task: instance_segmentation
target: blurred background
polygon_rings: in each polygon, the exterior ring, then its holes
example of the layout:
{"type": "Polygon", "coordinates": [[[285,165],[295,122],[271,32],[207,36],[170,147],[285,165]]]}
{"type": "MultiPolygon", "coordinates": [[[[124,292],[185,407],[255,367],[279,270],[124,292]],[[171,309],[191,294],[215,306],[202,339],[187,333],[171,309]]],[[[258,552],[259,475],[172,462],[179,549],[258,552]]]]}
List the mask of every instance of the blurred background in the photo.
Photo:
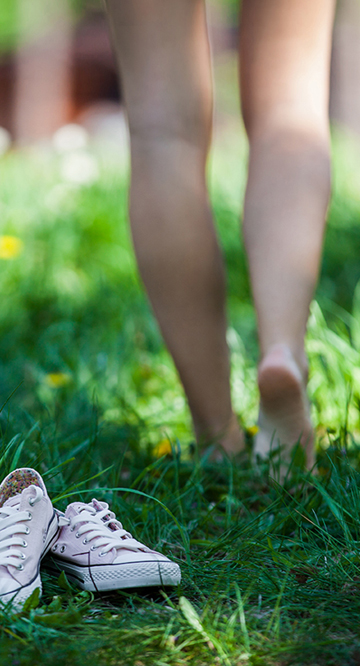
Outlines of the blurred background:
{"type": "MultiPolygon", "coordinates": [[[[2,0],[0,23],[0,400],[4,405],[0,418],[14,436],[25,423],[33,443],[33,456],[41,456],[40,422],[66,448],[68,441],[89,442],[82,433],[92,428],[105,443],[130,441],[160,455],[169,451],[168,438],[186,445],[192,437],[183,393],[140,284],[130,242],[127,221],[128,139],[121,92],[103,9],[99,0],[2,0]]],[[[339,0],[333,42],[330,109],[333,129],[334,183],[321,277],[309,324],[308,347],[311,363],[310,393],[319,440],[325,445],[345,431],[351,443],[360,440],[360,7],[359,0],[339,0]]],[[[214,143],[209,166],[209,185],[228,272],[229,343],[232,353],[234,402],[240,418],[251,434],[256,418],[257,401],[256,376],[257,343],[255,321],[239,224],[246,177],[247,144],[240,116],[237,82],[238,2],[234,0],[208,0],[208,17],[213,55],[216,102],[214,118],[214,143]]]]}
{"type": "MultiPolygon", "coordinates": [[[[10,133],[12,140],[19,144],[47,139],[60,127],[73,121],[83,125],[93,134],[109,133],[113,138],[114,124],[122,122],[118,119],[121,103],[121,83],[118,78],[101,0],[60,0],[55,4],[48,0],[37,0],[30,6],[26,0],[3,0],[0,21],[0,125],[10,133]]],[[[339,0],[334,36],[331,96],[331,118],[355,132],[360,133],[360,5],[358,0],[339,0]]],[[[235,61],[238,39],[238,0],[208,0],[209,25],[215,62],[235,61]]],[[[235,86],[230,94],[236,95],[235,86]]]]}

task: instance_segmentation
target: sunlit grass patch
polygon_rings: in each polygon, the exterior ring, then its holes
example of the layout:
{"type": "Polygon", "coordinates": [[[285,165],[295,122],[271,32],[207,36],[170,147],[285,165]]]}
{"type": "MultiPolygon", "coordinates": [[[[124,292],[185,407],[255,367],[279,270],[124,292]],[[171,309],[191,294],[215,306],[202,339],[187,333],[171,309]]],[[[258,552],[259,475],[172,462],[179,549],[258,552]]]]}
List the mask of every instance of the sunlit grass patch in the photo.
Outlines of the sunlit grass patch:
{"type": "MultiPolygon", "coordinates": [[[[86,658],[96,665],[173,666],[216,664],[236,666],[356,665],[360,651],[360,541],[359,416],[360,394],[360,307],[359,303],[360,203],[354,193],[358,176],[353,167],[351,184],[344,175],[347,148],[339,143],[335,146],[340,176],[336,183],[320,286],[311,311],[307,341],[310,364],[309,394],[322,455],[318,477],[289,474],[284,488],[268,478],[268,464],[251,467],[246,455],[219,463],[207,458],[199,460],[194,446],[188,410],[175,368],[164,346],[139,280],[129,237],[126,208],[127,175],[110,165],[86,142],[76,147],[91,157],[87,178],[73,177],[80,163],[64,171],[65,151],[51,150],[38,155],[10,153],[0,161],[0,238],[22,239],[21,249],[16,257],[16,242],[3,244],[14,260],[0,261],[0,404],[1,466],[2,476],[15,466],[28,465],[39,468],[59,509],[75,498],[88,500],[95,496],[108,502],[135,537],[175,559],[182,566],[183,580],[179,589],[94,596],[74,589],[65,579],[44,574],[44,596],[39,602],[34,598],[22,615],[0,610],[0,655],[4,663],[24,665],[61,663],[82,666],[86,658]]],[[[235,409],[250,441],[256,433],[257,406],[255,317],[251,301],[243,246],[238,234],[238,220],[245,173],[245,148],[241,142],[214,156],[212,197],[228,270],[229,343],[232,366],[232,387],[235,409]]]]}

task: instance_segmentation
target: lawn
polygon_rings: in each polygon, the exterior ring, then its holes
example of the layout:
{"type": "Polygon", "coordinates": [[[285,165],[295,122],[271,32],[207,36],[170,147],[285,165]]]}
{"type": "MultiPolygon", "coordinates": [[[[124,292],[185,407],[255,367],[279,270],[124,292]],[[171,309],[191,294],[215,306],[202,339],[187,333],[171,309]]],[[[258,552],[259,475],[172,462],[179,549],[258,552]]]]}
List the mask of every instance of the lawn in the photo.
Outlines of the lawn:
{"type": "MultiPolygon", "coordinates": [[[[73,588],[62,574],[58,580],[44,571],[44,594],[39,603],[34,596],[22,613],[1,612],[0,662],[14,665],[52,664],[83,665],[87,658],[93,665],[155,666],[218,665],[360,665],[360,469],[360,160],[355,142],[334,132],[334,186],[321,277],[310,317],[307,345],[311,367],[309,388],[319,447],[319,475],[288,475],[284,485],[276,483],[276,451],[268,463],[253,469],[245,457],[219,464],[196,455],[183,393],[146,300],[137,272],[129,237],[126,208],[127,167],[96,146],[77,152],[58,152],[51,147],[6,155],[0,161],[0,377],[1,477],[18,466],[33,466],[42,474],[55,505],[62,509],[75,498],[89,501],[93,497],[107,501],[132,535],[170,556],[181,565],[183,579],[179,589],[118,592],[96,596],[73,588]]],[[[214,210],[228,270],[229,343],[232,355],[234,402],[250,446],[256,420],[256,333],[244,252],[237,225],[246,174],[246,147],[243,139],[221,138],[214,151],[209,173],[214,210]]]]}

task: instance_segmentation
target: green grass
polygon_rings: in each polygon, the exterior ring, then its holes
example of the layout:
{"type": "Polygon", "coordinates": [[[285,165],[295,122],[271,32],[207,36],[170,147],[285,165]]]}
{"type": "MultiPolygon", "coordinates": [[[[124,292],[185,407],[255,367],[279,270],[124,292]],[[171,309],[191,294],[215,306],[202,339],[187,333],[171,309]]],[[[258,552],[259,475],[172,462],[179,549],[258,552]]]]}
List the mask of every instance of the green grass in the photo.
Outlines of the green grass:
{"type": "MultiPolygon", "coordinates": [[[[307,343],[311,366],[310,391],[321,453],[320,476],[295,476],[290,472],[284,486],[268,479],[269,464],[276,479],[278,455],[275,450],[268,464],[254,470],[245,458],[216,465],[208,459],[198,459],[191,446],[192,435],[183,393],[143,293],[136,270],[126,222],[126,174],[95,151],[101,175],[92,185],[75,186],[63,181],[62,158],[51,153],[10,154],[0,161],[0,235],[16,236],[24,242],[22,254],[12,259],[0,259],[0,405],[6,403],[0,414],[1,442],[1,477],[16,466],[31,465],[39,470],[57,507],[64,509],[69,500],[98,498],[109,502],[132,535],[169,555],[182,566],[183,579],[179,589],[93,595],[73,589],[62,575],[58,580],[44,572],[44,594],[38,605],[35,597],[23,613],[1,612],[0,663],[19,665],[47,664],[82,665],[87,658],[96,665],[153,666],[218,665],[355,665],[360,663],[360,480],[359,476],[360,334],[360,233],[359,166],[354,163],[352,144],[343,137],[334,137],[335,183],[321,277],[311,316],[307,343]],[[172,452],[158,458],[157,444],[170,440],[172,452]]],[[[245,181],[246,150],[242,138],[214,152],[211,174],[213,204],[228,270],[229,343],[232,351],[234,405],[245,428],[255,424],[257,403],[256,374],[257,342],[244,252],[238,233],[238,214],[245,181]]]]}

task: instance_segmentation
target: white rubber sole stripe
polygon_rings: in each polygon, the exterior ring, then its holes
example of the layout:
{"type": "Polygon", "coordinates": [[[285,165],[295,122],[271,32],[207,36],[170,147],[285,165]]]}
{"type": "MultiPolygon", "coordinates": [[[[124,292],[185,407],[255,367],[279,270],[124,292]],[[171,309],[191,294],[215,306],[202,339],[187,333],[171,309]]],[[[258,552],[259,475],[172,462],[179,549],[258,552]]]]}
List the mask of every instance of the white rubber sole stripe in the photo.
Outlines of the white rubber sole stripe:
{"type": "Polygon", "coordinates": [[[176,563],[169,561],[155,561],[126,563],[111,565],[78,566],[63,560],[50,557],[45,565],[54,572],[64,571],[69,580],[73,582],[83,589],[90,591],[109,591],[118,589],[169,586],[177,586],[181,580],[181,573],[180,568],[176,563]]]}
{"type": "Polygon", "coordinates": [[[6,605],[10,603],[14,610],[20,610],[24,603],[29,598],[36,588],[40,588],[40,596],[42,591],[42,586],[40,574],[38,569],[36,577],[29,583],[25,586],[21,587],[14,591],[4,594],[0,596],[0,603],[6,605]]]}

